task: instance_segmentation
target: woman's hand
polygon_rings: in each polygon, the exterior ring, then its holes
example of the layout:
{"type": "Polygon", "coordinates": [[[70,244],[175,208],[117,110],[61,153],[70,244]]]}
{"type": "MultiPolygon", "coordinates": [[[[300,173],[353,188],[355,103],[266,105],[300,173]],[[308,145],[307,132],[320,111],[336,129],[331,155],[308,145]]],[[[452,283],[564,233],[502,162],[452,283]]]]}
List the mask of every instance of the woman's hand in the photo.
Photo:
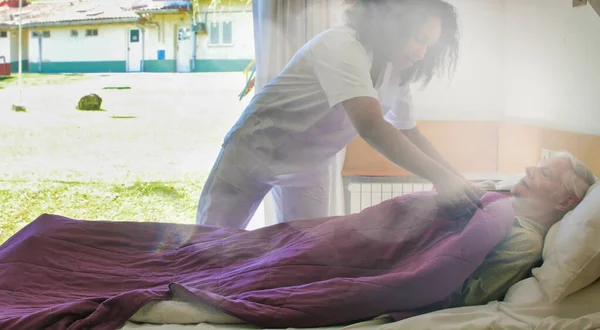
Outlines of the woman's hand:
{"type": "Polygon", "coordinates": [[[436,191],[438,192],[439,201],[443,207],[448,207],[452,208],[457,207],[465,207],[469,209],[474,209],[477,207],[482,207],[480,198],[485,192],[477,188],[469,181],[454,174],[450,173],[437,183],[434,183],[436,191]]]}
{"type": "Polygon", "coordinates": [[[487,193],[487,189],[483,188],[481,185],[474,183],[470,181],[467,181],[470,186],[472,187],[472,191],[480,198],[483,197],[484,194],[487,193]]]}

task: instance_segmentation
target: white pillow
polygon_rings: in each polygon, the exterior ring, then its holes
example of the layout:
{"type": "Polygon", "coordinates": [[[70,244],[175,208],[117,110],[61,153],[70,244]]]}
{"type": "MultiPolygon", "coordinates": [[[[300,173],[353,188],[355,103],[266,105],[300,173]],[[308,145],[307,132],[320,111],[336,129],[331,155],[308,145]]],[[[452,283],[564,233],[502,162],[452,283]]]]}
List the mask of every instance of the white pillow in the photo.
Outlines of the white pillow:
{"type": "Polygon", "coordinates": [[[519,305],[529,305],[540,306],[549,304],[547,298],[543,292],[539,283],[534,277],[530,277],[518,282],[511,287],[507,292],[503,300],[504,301],[512,304],[519,305]]]}
{"type": "Polygon", "coordinates": [[[600,278],[600,182],[589,188],[586,196],[577,207],[552,227],[546,237],[543,252],[543,265],[539,268],[535,268],[532,272],[534,277],[538,280],[543,291],[550,303],[558,303],[571,294],[589,285],[600,278]]]}
{"type": "MultiPolygon", "coordinates": [[[[528,310],[527,315],[533,315],[531,311],[536,310],[536,314],[541,312],[549,317],[569,318],[574,319],[586,316],[591,314],[600,313],[600,281],[597,281],[578,291],[570,295],[560,302],[556,304],[550,304],[542,291],[538,281],[534,278],[530,277],[513,285],[509,290],[505,297],[504,302],[508,303],[507,307],[515,311],[524,308],[521,310],[528,310]]],[[[572,328],[578,329],[577,326],[572,328]]]]}

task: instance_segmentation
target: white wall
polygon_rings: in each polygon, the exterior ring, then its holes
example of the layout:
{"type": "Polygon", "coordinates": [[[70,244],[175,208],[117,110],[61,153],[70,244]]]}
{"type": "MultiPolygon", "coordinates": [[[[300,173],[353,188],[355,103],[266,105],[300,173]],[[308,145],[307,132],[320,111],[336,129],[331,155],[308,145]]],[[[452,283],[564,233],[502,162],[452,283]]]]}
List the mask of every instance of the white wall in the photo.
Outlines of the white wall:
{"type": "Polygon", "coordinates": [[[232,37],[233,41],[232,45],[209,45],[209,33],[198,35],[197,46],[197,59],[254,59],[254,49],[253,20],[253,15],[251,9],[244,11],[237,11],[209,12],[207,15],[207,30],[210,30],[210,24],[213,22],[232,22],[232,37]]]}
{"type": "Polygon", "coordinates": [[[145,38],[145,49],[145,60],[158,60],[158,50],[165,50],[165,59],[175,60],[175,50],[177,31],[177,26],[184,26],[191,27],[192,23],[191,18],[186,14],[165,14],[161,15],[155,15],[151,22],[158,23],[160,28],[157,28],[156,25],[148,24],[144,25],[146,33],[145,38]]]}
{"type": "Polygon", "coordinates": [[[425,90],[419,91],[419,85],[412,86],[417,118],[423,120],[505,120],[526,122],[561,129],[600,134],[600,88],[600,19],[590,6],[573,8],[571,0],[451,0],[457,9],[462,30],[461,49],[459,65],[452,82],[446,78],[434,79],[425,90]]]}
{"type": "Polygon", "coordinates": [[[0,56],[5,56],[7,62],[11,62],[11,32],[7,30],[7,34],[8,34],[6,38],[0,38],[0,56]]]}
{"type": "MultiPolygon", "coordinates": [[[[18,30],[14,30],[9,33],[11,46],[11,62],[18,62],[19,58],[19,39],[18,30]]],[[[28,42],[29,38],[27,29],[22,29],[22,42],[23,46],[21,50],[22,52],[21,57],[23,61],[28,60],[28,42]]]]}
{"type": "MultiPolygon", "coordinates": [[[[42,38],[42,58],[43,62],[78,62],[101,61],[125,61],[127,57],[127,52],[128,30],[135,25],[117,24],[119,25],[98,25],[63,27],[52,27],[40,28],[39,31],[50,31],[50,38],[42,38]],[[90,37],[86,37],[86,29],[98,29],[98,36],[90,37]],[[71,37],[71,30],[77,30],[79,34],[78,37],[71,37]]],[[[29,62],[39,62],[38,37],[31,37],[31,31],[29,31],[29,62]]]]}
{"type": "MultiPolygon", "coordinates": [[[[12,62],[16,62],[18,61],[19,53],[18,32],[16,31],[12,31],[9,33],[10,45],[10,61],[12,62]]],[[[24,36],[27,32],[26,31],[22,31],[22,38],[24,38],[24,36]]]]}
{"type": "Polygon", "coordinates": [[[570,0],[507,0],[507,36],[506,40],[507,50],[506,89],[507,104],[506,111],[507,119],[525,121],[561,129],[600,134],[600,18],[590,6],[573,8],[570,0]]]}
{"type": "Polygon", "coordinates": [[[416,111],[416,117],[420,120],[497,120],[502,117],[505,106],[505,99],[503,74],[505,66],[504,60],[505,6],[505,0],[453,0],[449,2],[455,5],[461,29],[461,40],[460,57],[457,69],[452,80],[445,78],[435,78],[426,89],[420,90],[421,84],[413,85],[413,99],[416,111]]]}
{"type": "MultiPolygon", "coordinates": [[[[0,38],[0,55],[5,56],[6,62],[9,63],[14,62],[18,62],[19,56],[19,50],[18,43],[19,39],[18,34],[18,30],[4,30],[7,31],[7,38],[0,38]]],[[[28,38],[28,32],[26,29],[22,29],[22,36],[24,48],[23,46],[22,50],[22,60],[27,60],[28,56],[28,50],[27,46],[28,38]]]]}
{"type": "MultiPolygon", "coordinates": [[[[233,41],[232,45],[209,45],[209,33],[198,34],[196,44],[197,52],[196,59],[254,59],[253,21],[252,10],[241,12],[239,8],[235,8],[231,11],[211,12],[207,13],[208,24],[214,21],[232,21],[232,35],[233,41]]],[[[146,31],[146,59],[151,60],[157,60],[157,50],[165,50],[165,59],[174,59],[176,54],[177,29],[179,26],[192,27],[192,22],[190,16],[186,14],[164,14],[155,16],[152,21],[160,24],[160,30],[152,25],[145,25],[146,31]]],[[[188,58],[192,59],[191,52],[188,58]]]]}

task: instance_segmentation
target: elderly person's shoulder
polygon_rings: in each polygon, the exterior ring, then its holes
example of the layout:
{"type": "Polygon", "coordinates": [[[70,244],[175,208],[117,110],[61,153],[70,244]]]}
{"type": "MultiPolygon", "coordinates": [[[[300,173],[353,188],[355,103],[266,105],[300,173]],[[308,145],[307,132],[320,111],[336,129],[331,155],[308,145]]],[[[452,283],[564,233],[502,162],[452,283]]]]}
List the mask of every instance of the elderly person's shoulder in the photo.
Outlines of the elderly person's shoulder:
{"type": "Polygon", "coordinates": [[[513,244],[527,245],[527,246],[540,248],[540,251],[543,247],[544,239],[549,229],[549,228],[538,223],[532,220],[522,216],[516,216],[514,225],[513,226],[511,232],[507,237],[508,240],[512,241],[513,244]]]}

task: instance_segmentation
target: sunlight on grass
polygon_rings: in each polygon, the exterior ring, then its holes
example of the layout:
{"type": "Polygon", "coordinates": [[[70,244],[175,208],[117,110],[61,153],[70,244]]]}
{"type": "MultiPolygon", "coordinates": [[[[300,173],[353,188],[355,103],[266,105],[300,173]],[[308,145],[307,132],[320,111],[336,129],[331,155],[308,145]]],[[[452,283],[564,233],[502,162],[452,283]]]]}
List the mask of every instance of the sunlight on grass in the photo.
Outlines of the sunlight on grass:
{"type": "MultiPolygon", "coordinates": [[[[66,84],[75,82],[80,81],[85,79],[89,79],[90,75],[76,74],[51,74],[29,73],[23,73],[22,78],[23,86],[34,86],[47,85],[66,84]]],[[[0,78],[0,89],[10,87],[14,87],[18,86],[18,76],[15,72],[11,76],[7,77],[0,78]]]]}
{"type": "Polygon", "coordinates": [[[132,221],[186,223],[194,223],[197,200],[202,186],[197,183],[179,182],[138,182],[131,184],[85,183],[73,182],[38,182],[34,181],[24,182],[0,182],[0,204],[2,208],[0,215],[0,244],[43,213],[56,214],[77,219],[97,220],[132,221]]]}
{"type": "Polygon", "coordinates": [[[148,221],[194,223],[197,201],[206,178],[219,151],[223,138],[251,98],[240,102],[237,96],[244,83],[244,76],[240,73],[212,73],[208,74],[121,74],[81,76],[59,75],[27,75],[29,86],[23,89],[23,98],[28,108],[28,113],[16,113],[9,110],[14,98],[14,89],[0,89],[0,220],[0,244],[43,213],[49,213],[85,220],[148,221]],[[77,111],[75,107],[80,97],[91,93],[97,93],[103,100],[101,112],[77,111]],[[103,89],[107,86],[131,86],[131,89],[103,89]]]}

